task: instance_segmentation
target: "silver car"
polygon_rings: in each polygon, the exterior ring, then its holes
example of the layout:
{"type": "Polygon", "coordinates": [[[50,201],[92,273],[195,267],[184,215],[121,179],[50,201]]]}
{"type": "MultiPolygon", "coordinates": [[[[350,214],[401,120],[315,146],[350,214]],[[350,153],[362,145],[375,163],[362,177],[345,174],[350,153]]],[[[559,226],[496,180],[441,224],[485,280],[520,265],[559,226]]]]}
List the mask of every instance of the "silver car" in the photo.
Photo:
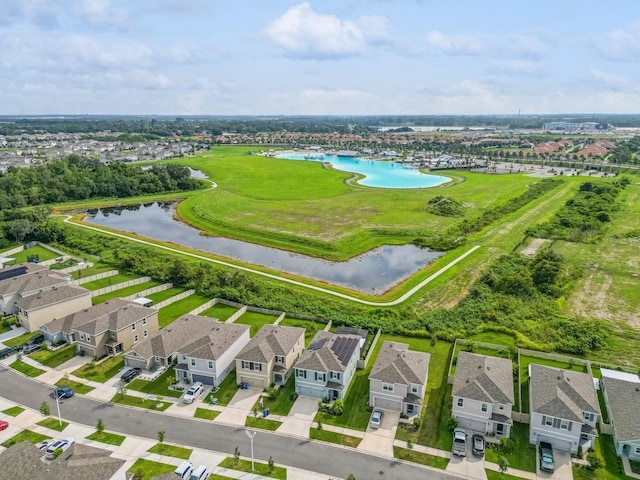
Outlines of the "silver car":
{"type": "Polygon", "coordinates": [[[384,414],[385,413],[381,410],[374,410],[370,421],[370,427],[375,429],[380,428],[384,414]]]}

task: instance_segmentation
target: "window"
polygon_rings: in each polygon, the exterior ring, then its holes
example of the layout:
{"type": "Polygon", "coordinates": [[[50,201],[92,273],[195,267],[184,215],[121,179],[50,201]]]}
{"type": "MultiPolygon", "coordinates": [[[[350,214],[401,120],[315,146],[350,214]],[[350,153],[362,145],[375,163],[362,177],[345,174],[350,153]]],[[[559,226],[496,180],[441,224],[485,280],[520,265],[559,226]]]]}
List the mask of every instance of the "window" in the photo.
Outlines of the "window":
{"type": "Polygon", "coordinates": [[[464,401],[463,403],[463,398],[458,398],[457,402],[457,406],[459,407],[463,407],[464,401]]]}
{"type": "Polygon", "coordinates": [[[394,385],[392,384],[382,383],[382,390],[385,391],[393,392],[394,390],[394,385]]]}
{"type": "Polygon", "coordinates": [[[81,333],[79,334],[80,340],[84,340],[84,335],[85,334],[81,333]]]}
{"type": "Polygon", "coordinates": [[[190,359],[191,366],[195,366],[196,365],[196,361],[193,357],[192,359],[190,359]]]}
{"type": "Polygon", "coordinates": [[[139,340],[139,336],[136,334],[134,337],[134,343],[137,343],[139,340]]]}
{"type": "Polygon", "coordinates": [[[486,412],[488,411],[488,407],[487,404],[483,403],[481,406],[481,410],[482,412],[486,412]]]}
{"type": "Polygon", "coordinates": [[[297,369],[296,372],[296,376],[299,378],[307,378],[307,374],[306,370],[297,369]]]}
{"type": "Polygon", "coordinates": [[[213,361],[209,360],[208,363],[208,367],[209,369],[213,369],[213,361]]]}
{"type": "Polygon", "coordinates": [[[416,394],[417,394],[419,389],[418,385],[414,384],[412,384],[411,387],[411,393],[416,394]]]}
{"type": "Polygon", "coordinates": [[[635,449],[635,453],[638,454],[640,454],[640,447],[636,447],[635,449]]]}
{"type": "Polygon", "coordinates": [[[565,430],[569,430],[570,428],[570,422],[566,420],[561,420],[560,423],[560,428],[565,430]]]}
{"type": "Polygon", "coordinates": [[[91,339],[91,335],[87,334],[86,335],[86,341],[90,341],[91,339]]]}
{"type": "Polygon", "coordinates": [[[583,418],[588,421],[592,421],[594,416],[594,414],[586,412],[583,412],[583,418]]]}
{"type": "Polygon", "coordinates": [[[148,337],[148,330],[144,330],[143,333],[143,337],[146,338],[148,337]]]}
{"type": "Polygon", "coordinates": [[[325,381],[326,378],[324,373],[315,372],[315,380],[318,381],[325,381]]]}
{"type": "Polygon", "coordinates": [[[277,363],[284,364],[285,362],[285,357],[283,356],[276,356],[275,358],[275,362],[277,363]]]}
{"type": "Polygon", "coordinates": [[[504,410],[504,405],[500,404],[499,406],[499,410],[502,411],[504,410]]]}
{"type": "Polygon", "coordinates": [[[245,369],[249,369],[249,362],[245,361],[242,361],[242,368],[245,369]]]}
{"type": "Polygon", "coordinates": [[[551,417],[543,416],[542,419],[542,424],[548,426],[553,426],[553,420],[555,420],[551,417]]]}
{"type": "Polygon", "coordinates": [[[144,318],[142,321],[143,326],[144,325],[147,325],[147,318],[144,318]]]}
{"type": "Polygon", "coordinates": [[[131,330],[134,331],[136,330],[136,324],[134,323],[132,324],[131,325],[131,330]]]}

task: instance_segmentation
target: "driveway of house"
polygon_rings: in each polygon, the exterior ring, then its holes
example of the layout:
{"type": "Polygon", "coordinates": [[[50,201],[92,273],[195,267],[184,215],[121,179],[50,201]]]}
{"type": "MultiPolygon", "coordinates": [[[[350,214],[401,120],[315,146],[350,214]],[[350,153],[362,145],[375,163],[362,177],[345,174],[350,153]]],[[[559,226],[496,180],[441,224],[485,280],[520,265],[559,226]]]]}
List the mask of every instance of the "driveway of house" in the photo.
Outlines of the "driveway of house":
{"type": "Polygon", "coordinates": [[[479,457],[471,455],[471,448],[470,443],[471,435],[470,433],[467,443],[467,453],[466,457],[461,457],[453,455],[446,469],[447,472],[463,475],[473,479],[486,480],[487,476],[485,470],[485,464],[484,457],[479,457]]]}
{"type": "Polygon", "coordinates": [[[249,388],[247,389],[239,389],[227,406],[214,421],[215,422],[227,424],[231,425],[244,426],[246,421],[246,417],[252,412],[253,407],[261,395],[263,390],[255,388],[249,388]]]}
{"type": "Polygon", "coordinates": [[[75,370],[91,362],[94,359],[88,355],[82,356],[77,355],[57,367],[56,366],[56,370],[66,373],[71,373],[75,370]]]}
{"type": "Polygon", "coordinates": [[[381,425],[378,429],[374,429],[369,426],[361,442],[358,447],[358,449],[390,457],[393,457],[393,444],[400,416],[400,412],[389,410],[384,410],[384,414],[381,425]]]}
{"type": "Polygon", "coordinates": [[[318,411],[318,399],[311,397],[299,396],[296,400],[289,413],[282,424],[277,430],[278,433],[282,433],[303,438],[309,438],[309,430],[318,411]]]}
{"type": "Polygon", "coordinates": [[[539,479],[568,480],[573,480],[573,476],[571,458],[569,453],[553,449],[555,469],[553,473],[542,472],[539,467],[539,451],[538,449],[536,460],[537,475],[539,479]]]}

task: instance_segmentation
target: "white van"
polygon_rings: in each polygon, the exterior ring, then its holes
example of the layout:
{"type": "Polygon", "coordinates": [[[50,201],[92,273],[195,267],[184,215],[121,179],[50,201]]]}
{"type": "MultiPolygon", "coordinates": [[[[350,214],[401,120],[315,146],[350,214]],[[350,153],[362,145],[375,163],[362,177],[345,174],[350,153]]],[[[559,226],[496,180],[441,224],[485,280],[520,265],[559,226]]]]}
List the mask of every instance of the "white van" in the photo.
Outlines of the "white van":
{"type": "Polygon", "coordinates": [[[178,466],[174,472],[179,478],[184,480],[189,479],[189,478],[193,471],[193,468],[191,463],[187,461],[184,461],[178,466]]]}
{"type": "Polygon", "coordinates": [[[208,470],[205,465],[200,465],[192,472],[191,476],[189,480],[205,480],[208,478],[209,474],[208,470]]]}
{"type": "Polygon", "coordinates": [[[204,387],[201,382],[196,382],[191,386],[183,396],[183,403],[190,404],[196,399],[203,393],[204,387]]]}

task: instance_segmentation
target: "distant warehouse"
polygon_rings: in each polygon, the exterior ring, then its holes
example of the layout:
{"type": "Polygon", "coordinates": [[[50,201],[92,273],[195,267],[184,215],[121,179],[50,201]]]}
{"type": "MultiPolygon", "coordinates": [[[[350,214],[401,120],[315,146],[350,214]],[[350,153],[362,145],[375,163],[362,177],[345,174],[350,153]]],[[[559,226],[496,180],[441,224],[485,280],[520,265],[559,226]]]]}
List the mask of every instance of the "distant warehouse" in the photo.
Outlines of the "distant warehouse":
{"type": "Polygon", "coordinates": [[[579,123],[569,122],[550,122],[543,125],[543,130],[548,131],[573,132],[591,132],[599,130],[605,130],[609,128],[609,125],[596,122],[583,122],[579,123]]]}

